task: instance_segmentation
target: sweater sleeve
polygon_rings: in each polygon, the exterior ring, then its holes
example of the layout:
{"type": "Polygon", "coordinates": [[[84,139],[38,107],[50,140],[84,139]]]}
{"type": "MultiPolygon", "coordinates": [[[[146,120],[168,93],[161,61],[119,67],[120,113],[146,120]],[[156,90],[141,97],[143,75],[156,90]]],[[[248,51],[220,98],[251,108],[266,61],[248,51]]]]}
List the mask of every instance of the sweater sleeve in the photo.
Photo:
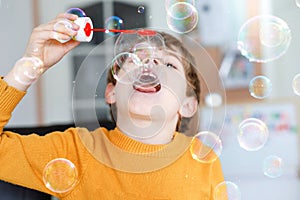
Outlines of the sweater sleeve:
{"type": "Polygon", "coordinates": [[[76,167],[79,180],[87,166],[89,154],[85,149],[78,135],[79,132],[84,132],[89,133],[87,129],[79,128],[70,128],[62,132],[53,132],[44,136],[40,136],[36,134],[22,135],[8,131],[3,131],[4,126],[7,124],[15,107],[22,98],[25,93],[19,91],[14,88],[9,86],[0,78],[0,180],[6,181],[15,184],[44,192],[56,196],[60,196],[47,189],[43,181],[43,171],[48,162],[56,158],[64,158],[70,160],[76,167]]]}
{"type": "Polygon", "coordinates": [[[0,76],[0,135],[3,131],[3,128],[8,122],[11,117],[11,115],[13,111],[17,105],[24,96],[26,93],[27,92],[22,92],[18,90],[13,87],[8,86],[6,82],[0,76]]]}

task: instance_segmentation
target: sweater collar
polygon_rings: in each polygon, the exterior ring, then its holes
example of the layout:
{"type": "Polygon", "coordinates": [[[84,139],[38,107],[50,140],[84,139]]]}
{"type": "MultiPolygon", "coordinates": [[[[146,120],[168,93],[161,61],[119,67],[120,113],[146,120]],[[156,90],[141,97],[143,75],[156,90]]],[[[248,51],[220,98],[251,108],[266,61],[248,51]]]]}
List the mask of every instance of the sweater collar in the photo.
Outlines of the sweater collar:
{"type": "MultiPolygon", "coordinates": [[[[133,153],[149,153],[161,150],[170,144],[157,144],[159,145],[153,144],[146,144],[135,140],[129,137],[123,133],[117,128],[116,128],[112,131],[107,132],[107,136],[110,141],[115,145],[124,150],[133,153]]],[[[175,131],[174,136],[176,136],[177,132],[176,133],[175,131]]],[[[171,144],[173,141],[172,139],[171,144]]]]}

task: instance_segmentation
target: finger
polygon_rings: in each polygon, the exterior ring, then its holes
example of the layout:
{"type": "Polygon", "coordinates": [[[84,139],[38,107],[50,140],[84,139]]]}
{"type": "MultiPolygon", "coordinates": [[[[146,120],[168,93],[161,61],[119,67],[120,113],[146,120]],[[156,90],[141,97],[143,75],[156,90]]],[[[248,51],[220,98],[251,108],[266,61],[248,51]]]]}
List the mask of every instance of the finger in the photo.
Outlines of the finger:
{"type": "Polygon", "coordinates": [[[36,28],[38,28],[46,30],[53,30],[54,25],[60,22],[64,23],[69,24],[69,28],[70,28],[75,31],[79,30],[80,26],[73,21],[63,18],[58,18],[56,19],[51,21],[45,24],[41,24],[41,25],[36,28]]]}
{"type": "Polygon", "coordinates": [[[75,30],[73,29],[74,25],[69,21],[65,20],[61,20],[57,22],[53,25],[53,26],[52,30],[56,32],[68,35],[72,37],[75,37],[73,36],[77,35],[77,30],[75,30]]]}
{"type": "Polygon", "coordinates": [[[57,19],[67,19],[73,21],[74,21],[79,17],[77,15],[69,13],[61,13],[57,15],[56,18],[57,19]]]}
{"type": "Polygon", "coordinates": [[[66,54],[68,52],[80,44],[80,42],[79,41],[71,40],[69,41],[64,45],[65,49],[66,54]]]}
{"type": "Polygon", "coordinates": [[[50,39],[54,39],[60,42],[60,43],[64,43],[70,41],[72,37],[71,36],[56,32],[52,32],[51,36],[50,34],[50,39]]]}

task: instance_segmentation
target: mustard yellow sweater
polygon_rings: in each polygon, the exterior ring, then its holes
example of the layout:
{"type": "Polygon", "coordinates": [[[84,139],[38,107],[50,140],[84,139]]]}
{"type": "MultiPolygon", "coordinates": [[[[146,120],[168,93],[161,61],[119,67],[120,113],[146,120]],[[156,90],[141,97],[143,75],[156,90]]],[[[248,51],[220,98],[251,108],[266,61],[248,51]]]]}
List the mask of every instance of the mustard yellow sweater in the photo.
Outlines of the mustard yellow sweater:
{"type": "Polygon", "coordinates": [[[53,132],[41,137],[35,134],[24,136],[11,132],[3,132],[3,128],[7,123],[15,107],[25,94],[8,85],[0,78],[0,175],[0,179],[9,182],[51,194],[63,200],[116,200],[120,199],[125,200],[164,200],[168,199],[189,200],[212,200],[214,187],[224,180],[219,159],[211,163],[201,163],[193,159],[189,151],[189,146],[191,139],[177,132],[172,142],[166,145],[151,145],[138,142],[124,135],[117,129],[109,131],[101,127],[90,133],[86,128],[70,128],[63,132],[53,132]],[[74,163],[78,172],[78,182],[73,189],[65,193],[57,194],[47,189],[43,182],[43,171],[47,163],[56,158],[66,158],[74,163]]]}

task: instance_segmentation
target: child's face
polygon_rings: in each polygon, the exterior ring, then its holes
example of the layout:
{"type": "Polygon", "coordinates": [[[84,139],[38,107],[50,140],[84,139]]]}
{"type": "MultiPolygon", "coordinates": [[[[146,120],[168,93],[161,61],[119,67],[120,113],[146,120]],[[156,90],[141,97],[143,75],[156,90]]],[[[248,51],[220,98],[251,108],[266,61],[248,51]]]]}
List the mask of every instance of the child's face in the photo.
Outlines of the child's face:
{"type": "MultiPolygon", "coordinates": [[[[151,67],[155,72],[159,71],[158,76],[160,87],[159,91],[154,89],[138,90],[134,85],[134,83],[127,83],[117,82],[114,88],[115,99],[112,103],[116,102],[118,113],[117,119],[119,115],[126,116],[143,120],[162,120],[166,121],[171,120],[178,119],[179,113],[186,102],[187,97],[186,92],[187,82],[185,76],[185,72],[183,64],[181,62],[181,58],[179,52],[168,50],[157,50],[153,57],[142,57],[146,54],[137,54],[141,61],[151,67]]],[[[124,62],[122,67],[128,69],[135,66],[130,58],[124,62]]],[[[197,104],[195,99],[191,98],[193,101],[193,107],[197,104]]],[[[121,75],[126,79],[126,74],[121,75]]]]}

